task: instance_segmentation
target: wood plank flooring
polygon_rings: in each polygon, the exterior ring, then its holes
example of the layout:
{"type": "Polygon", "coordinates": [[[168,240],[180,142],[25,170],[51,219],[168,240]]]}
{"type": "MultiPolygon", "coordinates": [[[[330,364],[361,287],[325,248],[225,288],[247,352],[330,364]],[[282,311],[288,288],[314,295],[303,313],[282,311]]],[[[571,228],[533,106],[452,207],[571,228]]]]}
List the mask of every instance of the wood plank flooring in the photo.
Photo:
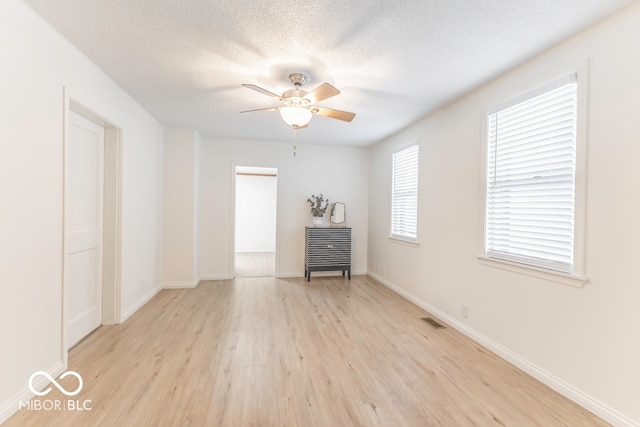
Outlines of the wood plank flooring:
{"type": "MultiPolygon", "coordinates": [[[[607,424],[452,329],[435,329],[419,319],[429,314],[367,276],[354,276],[351,281],[338,277],[317,277],[308,283],[303,279],[249,278],[202,283],[195,289],[164,290],[122,325],[103,326],[70,351],[68,368],[82,374],[85,386],[79,395],[69,399],[56,390],[41,399],[91,400],[91,411],[36,411],[23,408],[2,427],[57,426],[383,426],[603,426],[607,424]]],[[[68,389],[75,389],[72,379],[68,389]]]]}

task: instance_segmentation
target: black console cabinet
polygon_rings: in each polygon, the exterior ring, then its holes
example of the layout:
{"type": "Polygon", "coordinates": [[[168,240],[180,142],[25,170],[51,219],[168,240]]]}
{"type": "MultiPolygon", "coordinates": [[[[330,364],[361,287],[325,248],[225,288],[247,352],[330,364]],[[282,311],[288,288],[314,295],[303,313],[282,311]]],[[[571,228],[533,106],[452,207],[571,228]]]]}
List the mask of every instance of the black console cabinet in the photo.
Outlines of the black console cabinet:
{"type": "Polygon", "coordinates": [[[310,281],[312,271],[342,271],[343,277],[347,272],[349,280],[351,277],[351,228],[305,227],[305,277],[310,281]]]}

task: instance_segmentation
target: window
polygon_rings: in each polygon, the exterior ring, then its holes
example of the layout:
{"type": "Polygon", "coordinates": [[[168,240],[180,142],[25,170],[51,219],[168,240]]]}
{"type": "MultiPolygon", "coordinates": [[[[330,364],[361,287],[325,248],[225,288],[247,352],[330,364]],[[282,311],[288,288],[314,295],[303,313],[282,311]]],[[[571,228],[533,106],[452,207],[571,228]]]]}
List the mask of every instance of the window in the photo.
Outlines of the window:
{"type": "Polygon", "coordinates": [[[419,147],[416,141],[413,144],[393,154],[393,173],[391,211],[391,237],[413,242],[417,242],[417,220],[418,198],[418,157],[419,147]]]}
{"type": "Polygon", "coordinates": [[[565,273],[573,273],[576,221],[576,174],[578,114],[578,87],[576,73],[568,77],[555,82],[487,116],[487,163],[485,241],[485,256],[565,273]]]}

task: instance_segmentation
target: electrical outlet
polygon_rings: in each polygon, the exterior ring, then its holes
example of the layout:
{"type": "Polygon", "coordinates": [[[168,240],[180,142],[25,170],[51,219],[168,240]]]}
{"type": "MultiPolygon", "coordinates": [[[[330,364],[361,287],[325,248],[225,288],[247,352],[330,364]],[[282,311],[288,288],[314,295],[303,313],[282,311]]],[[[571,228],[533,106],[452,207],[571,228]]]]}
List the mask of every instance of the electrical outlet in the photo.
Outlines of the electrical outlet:
{"type": "Polygon", "coordinates": [[[462,305],[461,303],[461,314],[463,318],[468,318],[468,305],[463,303],[462,305]]]}
{"type": "Polygon", "coordinates": [[[145,289],[145,283],[146,282],[142,281],[140,283],[140,289],[141,291],[145,289]]]}
{"type": "Polygon", "coordinates": [[[386,273],[386,268],[383,264],[382,266],[382,274],[385,275],[386,273]]]}

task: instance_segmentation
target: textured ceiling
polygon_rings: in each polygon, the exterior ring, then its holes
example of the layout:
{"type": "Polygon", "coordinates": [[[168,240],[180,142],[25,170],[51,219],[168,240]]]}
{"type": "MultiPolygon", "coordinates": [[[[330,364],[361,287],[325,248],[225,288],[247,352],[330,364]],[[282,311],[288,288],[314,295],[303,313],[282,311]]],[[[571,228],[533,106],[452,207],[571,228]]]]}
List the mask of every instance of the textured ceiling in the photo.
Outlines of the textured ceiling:
{"type": "Polygon", "coordinates": [[[256,84],[278,94],[292,87],[287,76],[292,72],[303,72],[309,77],[304,89],[309,90],[326,81],[343,92],[317,105],[354,112],[358,115],[349,123],[318,116],[313,117],[309,127],[298,132],[298,142],[367,146],[413,123],[430,112],[540,52],[577,33],[628,4],[634,0],[386,0],[336,1],[226,0],[25,0],[164,124],[198,129],[203,135],[249,139],[292,141],[295,133],[280,118],[277,112],[238,113],[244,110],[277,106],[277,100],[240,86],[244,83],[256,84]]]}

